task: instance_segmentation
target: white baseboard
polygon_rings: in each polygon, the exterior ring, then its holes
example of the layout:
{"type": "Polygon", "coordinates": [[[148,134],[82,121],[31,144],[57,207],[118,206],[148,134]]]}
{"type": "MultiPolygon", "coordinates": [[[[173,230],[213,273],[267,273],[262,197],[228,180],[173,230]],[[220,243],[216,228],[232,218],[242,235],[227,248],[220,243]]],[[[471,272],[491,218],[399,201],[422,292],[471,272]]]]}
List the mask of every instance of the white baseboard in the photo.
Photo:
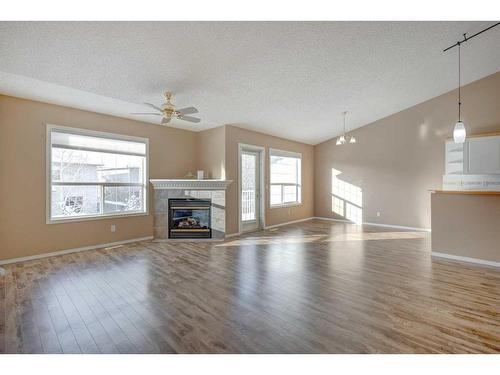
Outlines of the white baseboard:
{"type": "Polygon", "coordinates": [[[7,264],[15,263],[33,260],[49,257],[66,254],[91,250],[116,246],[130,243],[151,240],[153,239],[153,236],[144,237],[132,239],[103,244],[94,245],[77,248],[62,250],[53,252],[30,256],[17,258],[13,258],[4,260],[0,260],[0,265],[7,264]]]}
{"type": "Polygon", "coordinates": [[[457,261],[470,263],[484,265],[494,267],[499,267],[500,269],[500,262],[492,261],[481,259],[461,256],[444,253],[440,252],[436,252],[432,251],[431,256],[439,258],[447,259],[457,261]]]}
{"type": "Polygon", "coordinates": [[[265,230],[274,228],[279,227],[296,223],[307,221],[314,219],[314,217],[309,217],[307,218],[296,220],[291,221],[278,224],[267,226],[264,227],[265,230]]]}
{"type": "MultiPolygon", "coordinates": [[[[411,227],[403,226],[388,224],[381,224],[377,223],[363,222],[362,225],[367,225],[374,226],[391,228],[408,230],[417,231],[431,232],[431,229],[427,228],[411,227]]],[[[342,222],[354,224],[354,223],[348,220],[344,219],[339,219],[324,217],[314,217],[314,219],[342,222]]]]}

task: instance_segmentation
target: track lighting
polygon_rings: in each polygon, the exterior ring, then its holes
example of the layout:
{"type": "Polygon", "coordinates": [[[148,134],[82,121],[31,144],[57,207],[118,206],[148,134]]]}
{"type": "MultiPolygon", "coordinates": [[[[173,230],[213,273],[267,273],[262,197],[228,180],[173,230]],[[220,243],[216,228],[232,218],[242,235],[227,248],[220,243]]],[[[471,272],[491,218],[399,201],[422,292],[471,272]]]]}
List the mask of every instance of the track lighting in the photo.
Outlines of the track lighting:
{"type": "Polygon", "coordinates": [[[466,130],[465,125],[461,119],[461,55],[461,44],[462,44],[479,35],[495,27],[500,25],[500,22],[496,22],[496,23],[476,33],[469,37],[467,37],[467,34],[463,34],[463,40],[459,41],[443,50],[445,52],[455,47],[458,47],[458,120],[455,124],[453,132],[453,136],[454,142],[460,144],[465,142],[466,138],[466,130]]]}
{"type": "MultiPolygon", "coordinates": [[[[461,42],[458,42],[458,120],[454,127],[453,136],[454,142],[460,144],[465,142],[466,137],[466,133],[465,124],[461,120],[461,62],[461,42]]],[[[466,40],[466,36],[464,34],[464,40],[466,40]]]]}

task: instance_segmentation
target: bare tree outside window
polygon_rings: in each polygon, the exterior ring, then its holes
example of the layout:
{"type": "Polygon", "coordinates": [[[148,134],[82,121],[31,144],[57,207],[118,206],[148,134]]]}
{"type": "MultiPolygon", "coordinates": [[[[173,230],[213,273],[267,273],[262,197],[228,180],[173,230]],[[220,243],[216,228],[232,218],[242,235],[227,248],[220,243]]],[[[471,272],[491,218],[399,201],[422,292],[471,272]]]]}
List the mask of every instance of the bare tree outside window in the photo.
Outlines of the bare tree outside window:
{"type": "Polygon", "coordinates": [[[78,130],[74,133],[66,128],[62,131],[53,130],[49,133],[51,137],[50,148],[50,218],[54,220],[68,218],[90,216],[104,216],[109,215],[145,212],[147,188],[146,181],[146,141],[138,141],[114,139],[110,136],[100,137],[78,130]]]}

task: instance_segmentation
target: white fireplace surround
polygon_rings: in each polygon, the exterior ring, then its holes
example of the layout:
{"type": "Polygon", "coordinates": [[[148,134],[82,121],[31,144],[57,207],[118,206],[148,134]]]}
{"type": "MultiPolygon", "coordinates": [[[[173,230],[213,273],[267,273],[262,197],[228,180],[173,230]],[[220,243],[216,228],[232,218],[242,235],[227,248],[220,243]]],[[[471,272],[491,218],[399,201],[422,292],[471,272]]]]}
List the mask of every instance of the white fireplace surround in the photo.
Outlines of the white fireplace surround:
{"type": "Polygon", "coordinates": [[[233,181],[231,180],[209,179],[200,180],[192,179],[151,179],[150,181],[154,189],[189,189],[212,190],[226,190],[227,186],[233,181]]]}

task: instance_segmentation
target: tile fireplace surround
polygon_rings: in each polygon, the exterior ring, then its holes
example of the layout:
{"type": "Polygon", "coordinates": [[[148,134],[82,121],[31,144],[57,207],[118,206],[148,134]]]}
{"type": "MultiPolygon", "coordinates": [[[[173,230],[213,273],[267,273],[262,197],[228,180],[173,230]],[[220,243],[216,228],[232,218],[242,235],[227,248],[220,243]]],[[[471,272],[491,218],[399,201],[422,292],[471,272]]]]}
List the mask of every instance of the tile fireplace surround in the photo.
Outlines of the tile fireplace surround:
{"type": "MultiPolygon", "coordinates": [[[[168,200],[171,198],[187,198],[206,199],[211,201],[211,220],[212,236],[211,240],[223,240],[225,237],[225,202],[226,188],[233,181],[229,180],[218,180],[156,179],[149,180],[154,187],[154,236],[155,240],[169,240],[168,235],[168,200]]],[[[175,239],[175,241],[194,241],[194,239],[175,239]]],[[[202,239],[196,239],[197,242],[202,239]]]]}

